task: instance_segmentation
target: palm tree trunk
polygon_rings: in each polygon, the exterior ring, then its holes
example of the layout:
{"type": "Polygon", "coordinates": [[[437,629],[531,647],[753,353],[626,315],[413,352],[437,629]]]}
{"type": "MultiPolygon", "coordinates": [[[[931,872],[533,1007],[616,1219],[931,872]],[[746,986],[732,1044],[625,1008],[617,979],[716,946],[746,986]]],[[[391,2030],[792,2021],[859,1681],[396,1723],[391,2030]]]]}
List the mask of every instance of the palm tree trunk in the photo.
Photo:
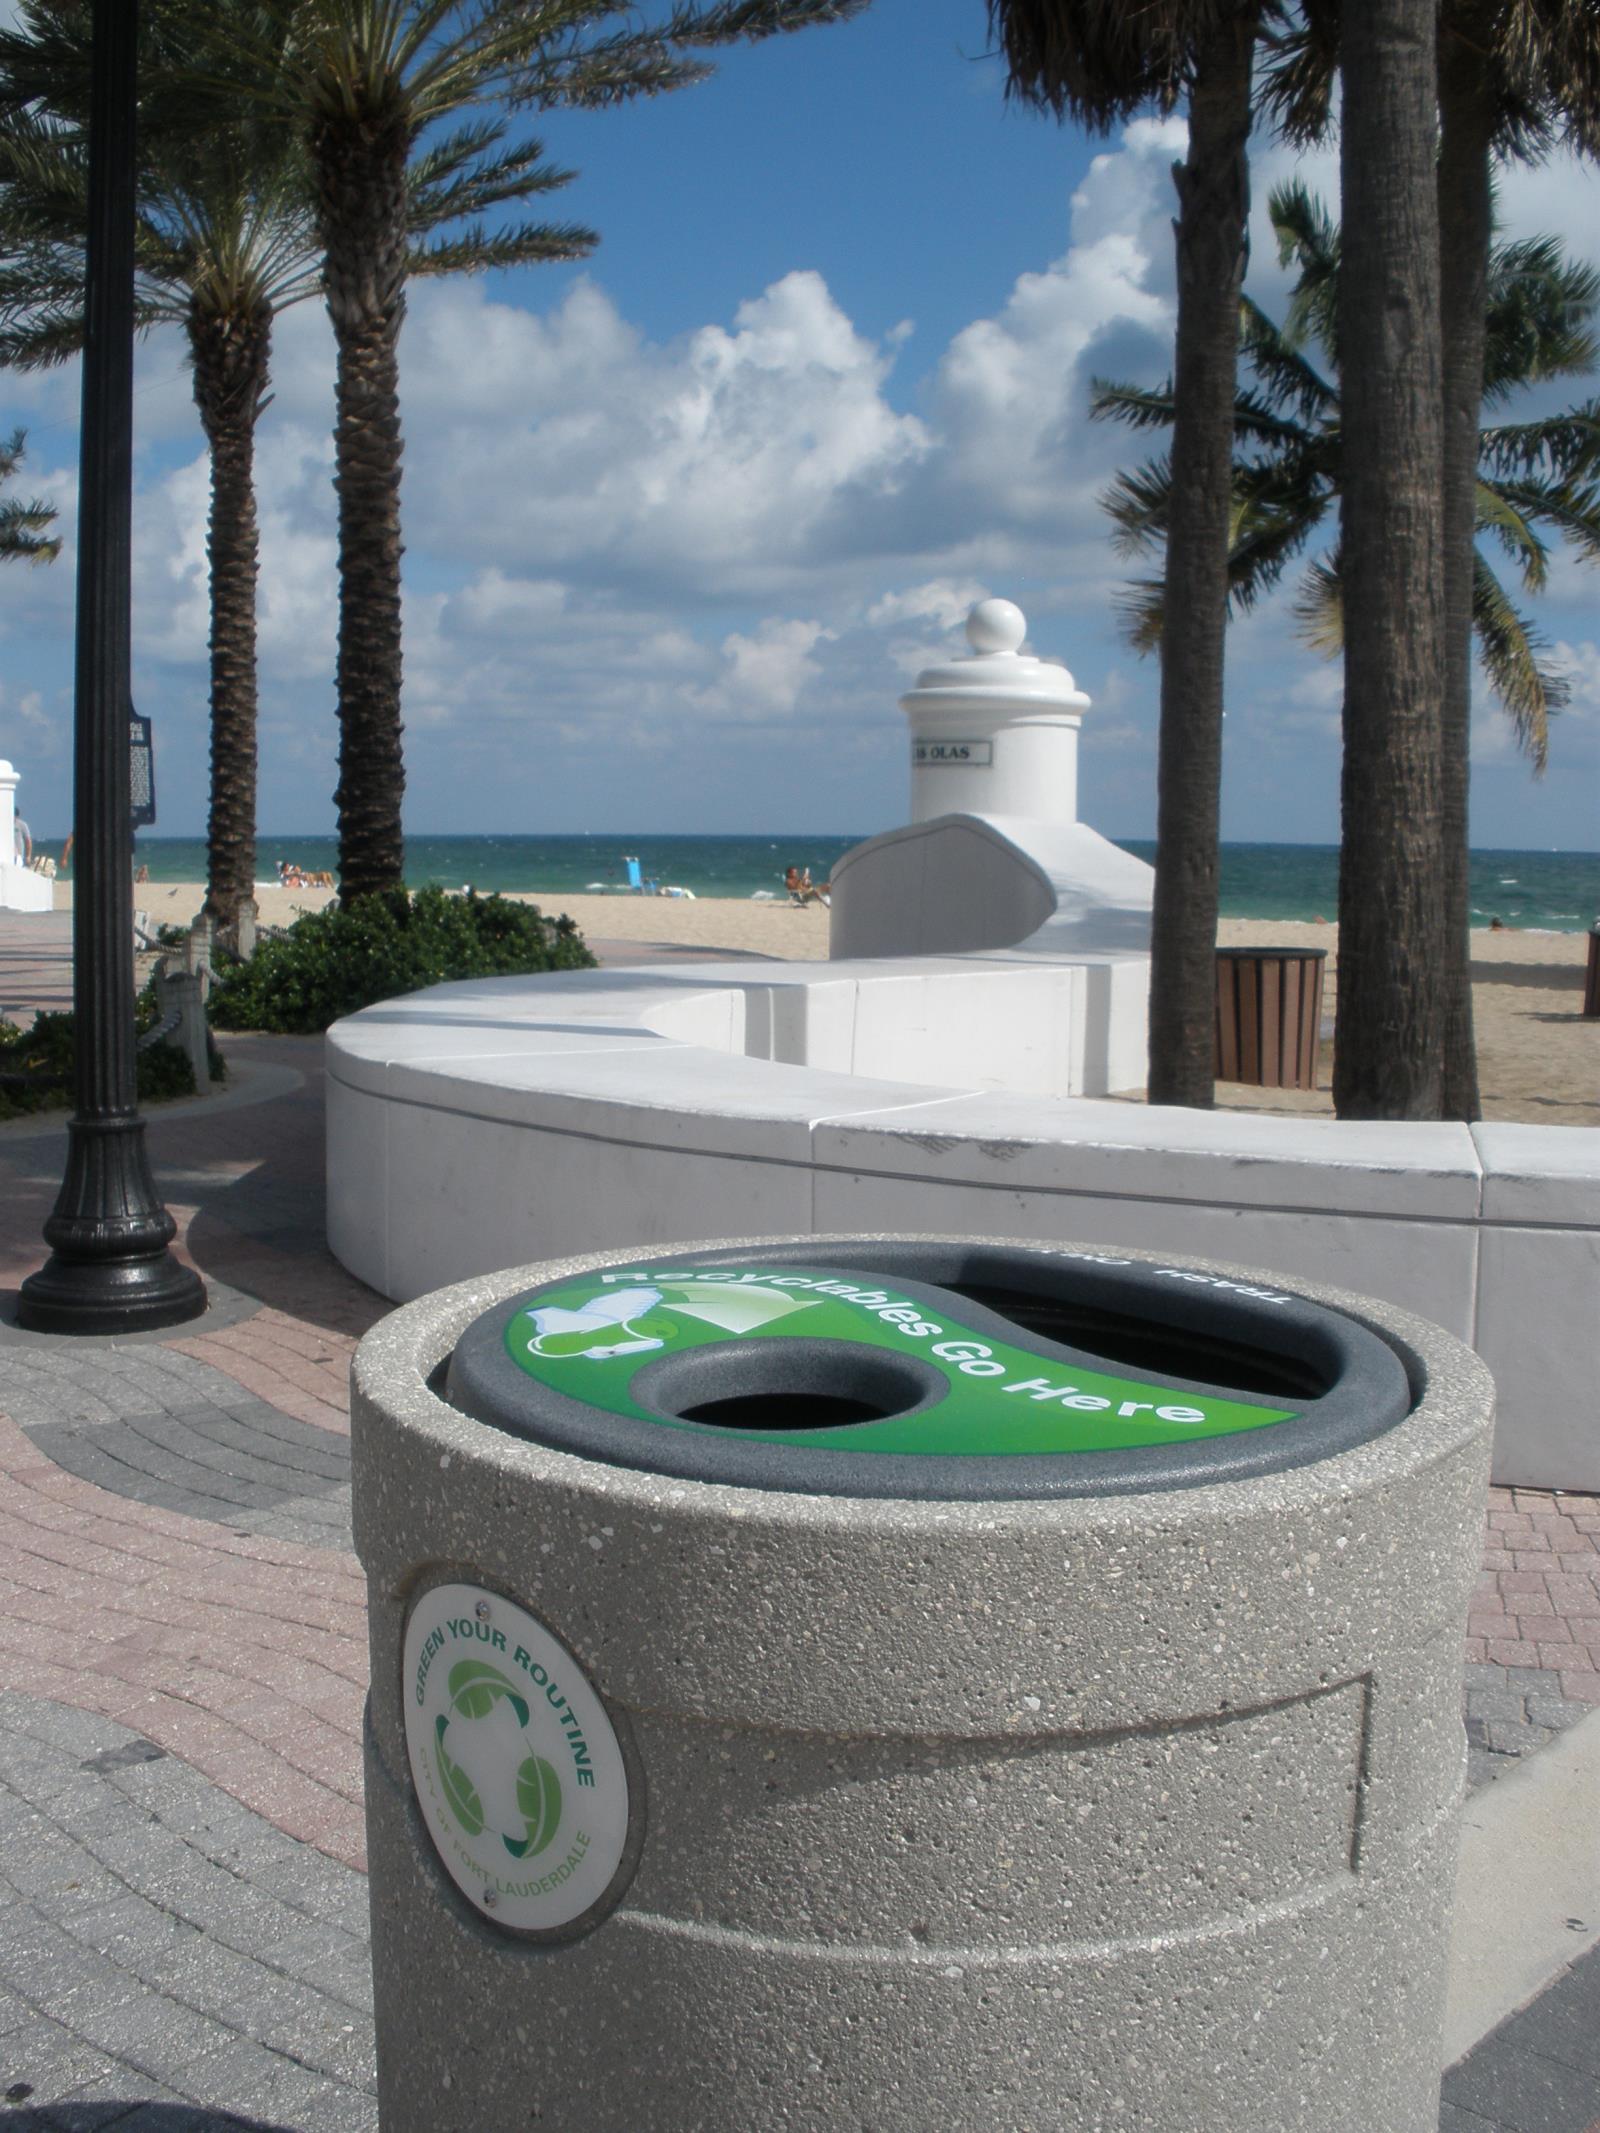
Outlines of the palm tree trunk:
{"type": "Polygon", "coordinates": [[[256,857],[257,747],[257,588],[259,544],[253,477],[254,431],[268,380],[272,313],[265,308],[249,318],[220,316],[192,305],[188,322],[195,396],[210,450],[211,490],[208,542],[210,591],[211,771],[206,912],[225,927],[236,927],[240,904],[253,901],[256,857]]]}
{"type": "Polygon", "coordinates": [[[1215,986],[1222,730],[1239,304],[1248,247],[1250,100],[1259,0],[1243,0],[1197,45],[1187,160],[1174,171],[1181,206],[1177,232],[1177,317],[1171,495],[1164,592],[1158,785],[1158,841],[1154,890],[1148,1092],[1150,1102],[1210,1107],[1214,1100],[1215,986]]]}
{"type": "Polygon", "coordinates": [[[1442,1110],[1444,1117],[1469,1121],[1481,1116],[1476,1062],[1471,977],[1469,784],[1477,469],[1482,412],[1488,264],[1492,233],[1491,151],[1494,123],[1485,59],[1492,28],[1484,8],[1446,9],[1441,29],[1439,186],[1444,434],[1443,540],[1446,631],[1442,738],[1443,874],[1446,929],[1446,1026],[1442,1110]]]}
{"type": "Polygon", "coordinates": [[[1441,1113],[1446,947],[1441,881],[1441,718],[1444,605],[1441,520],[1443,470],[1435,101],[1435,0],[1370,0],[1343,13],[1341,158],[1343,249],[1339,302],[1344,486],[1342,522],[1346,636],[1339,963],[1334,1078],[1335,1109],[1341,1118],[1437,1119],[1441,1113]]]}
{"type": "Polygon", "coordinates": [[[403,880],[403,800],[400,485],[402,449],[398,391],[398,338],[403,319],[407,226],[405,175],[409,142],[404,130],[325,122],[314,137],[327,292],[337,349],[336,433],[339,559],[338,720],[341,733],[337,793],[341,901],[399,886],[403,880]]]}

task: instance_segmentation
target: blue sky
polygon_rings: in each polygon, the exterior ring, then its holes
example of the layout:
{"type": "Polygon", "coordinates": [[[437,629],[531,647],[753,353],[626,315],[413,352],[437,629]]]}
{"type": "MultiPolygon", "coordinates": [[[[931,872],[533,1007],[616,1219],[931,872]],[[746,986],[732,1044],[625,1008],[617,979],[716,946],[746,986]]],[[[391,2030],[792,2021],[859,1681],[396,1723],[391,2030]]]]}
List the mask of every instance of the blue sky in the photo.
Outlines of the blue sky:
{"type": "MultiPolygon", "coordinates": [[[[1112,556],[1096,496],[1141,441],[1084,419],[1091,375],[1163,376],[1172,328],[1171,163],[1182,151],[1182,123],[1147,118],[1102,141],[1006,106],[981,0],[878,0],[859,21],[724,56],[714,82],[620,112],[548,115],[534,130],[577,176],[549,212],[597,227],[603,243],[585,266],[414,288],[400,354],[405,431],[407,822],[417,832],[873,831],[905,819],[908,750],[897,698],[923,663],[949,654],[971,600],[1003,593],[1029,613],[1032,649],[1064,659],[1093,700],[1082,735],[1082,815],[1114,836],[1151,833],[1158,670],[1118,640],[1111,605],[1128,568],[1112,556]]],[[[331,829],[335,747],[331,337],[315,304],[281,319],[258,456],[263,529],[261,823],[275,833],[331,829]]],[[[140,350],[137,405],[135,697],[155,721],[162,833],[201,832],[206,805],[205,464],[180,340],[164,335],[140,350]]],[[[71,610],[78,382],[76,372],[0,379],[0,427],[28,426],[27,484],[58,503],[69,550],[52,569],[0,572],[0,750],[22,771],[21,805],[37,829],[63,832],[70,817],[71,610]]],[[[1294,638],[1289,587],[1231,632],[1223,832],[1230,839],[1337,841],[1339,675],[1294,638]]],[[[1537,618],[1574,680],[1545,781],[1533,781],[1486,693],[1475,718],[1474,841],[1482,846],[1600,846],[1600,573],[1558,558],[1537,618]]],[[[1574,253],[1600,263],[1600,175],[1565,162],[1505,176],[1501,211],[1511,232],[1558,232],[1574,253]]],[[[1265,224],[1265,197],[1295,159],[1263,140],[1257,157],[1254,292],[1271,306],[1283,287],[1265,224]]],[[[1332,198],[1335,161],[1323,154],[1305,173],[1332,198]]]]}

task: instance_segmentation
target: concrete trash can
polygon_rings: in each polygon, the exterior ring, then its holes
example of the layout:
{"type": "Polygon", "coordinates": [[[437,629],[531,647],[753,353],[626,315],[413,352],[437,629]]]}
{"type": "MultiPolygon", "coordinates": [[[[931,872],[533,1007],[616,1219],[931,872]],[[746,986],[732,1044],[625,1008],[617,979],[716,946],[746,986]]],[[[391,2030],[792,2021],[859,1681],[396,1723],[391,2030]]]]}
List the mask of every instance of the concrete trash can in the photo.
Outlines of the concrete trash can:
{"type": "Polygon", "coordinates": [[[1493,1403],[1488,1373],[1456,1340],[1390,1307],[1226,1267],[1120,1251],[922,1238],[804,1237],[567,1258],[467,1283],[399,1309],[363,1341],[354,1366],[355,1525],[372,1608],[367,1790],[381,2118],[385,2133],[505,2133],[534,2126],[611,2133],[910,2133],[930,2126],[1180,2133],[1433,2133],[1462,1768],[1461,1639],[1478,1559],[1493,1403]]]}

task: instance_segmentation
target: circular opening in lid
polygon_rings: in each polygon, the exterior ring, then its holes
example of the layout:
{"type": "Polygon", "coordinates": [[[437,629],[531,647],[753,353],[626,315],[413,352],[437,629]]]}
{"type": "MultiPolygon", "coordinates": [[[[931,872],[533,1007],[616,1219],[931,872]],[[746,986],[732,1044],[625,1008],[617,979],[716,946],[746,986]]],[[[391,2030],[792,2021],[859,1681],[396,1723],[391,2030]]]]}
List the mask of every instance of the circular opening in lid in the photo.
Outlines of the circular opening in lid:
{"type": "Polygon", "coordinates": [[[943,1396],[944,1387],[936,1375],[917,1362],[858,1347],[791,1338],[778,1347],[770,1342],[730,1342],[663,1359],[641,1372],[636,1384],[639,1400],[665,1417],[722,1429],[795,1432],[872,1423],[907,1414],[943,1396]]]}

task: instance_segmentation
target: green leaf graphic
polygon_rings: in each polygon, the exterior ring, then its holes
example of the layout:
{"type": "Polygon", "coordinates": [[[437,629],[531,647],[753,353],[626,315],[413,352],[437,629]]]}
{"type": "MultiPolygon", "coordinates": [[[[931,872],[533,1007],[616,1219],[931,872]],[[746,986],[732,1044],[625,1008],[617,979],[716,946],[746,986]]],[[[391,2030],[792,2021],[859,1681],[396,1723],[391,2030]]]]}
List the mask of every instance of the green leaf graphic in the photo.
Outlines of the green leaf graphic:
{"type": "Polygon", "coordinates": [[[448,1691],[453,1706],[462,1718],[475,1719],[487,1716],[500,1696],[509,1697],[521,1726],[527,1726],[530,1708],[500,1671],[487,1663],[464,1659],[451,1668],[448,1678],[448,1691]]]}
{"type": "Polygon", "coordinates": [[[467,1834],[472,1837],[480,1834],[485,1824],[481,1802],[472,1784],[450,1758],[443,1744],[448,1722],[441,1714],[436,1720],[435,1751],[441,1779],[447,1801],[467,1834]]]}
{"type": "Polygon", "coordinates": [[[517,1779],[518,1806],[526,1821],[527,1835],[522,1841],[503,1835],[507,1850],[518,1859],[534,1857],[545,1849],[555,1837],[561,1814],[561,1790],[558,1776],[553,1766],[542,1757],[530,1755],[519,1768],[517,1779]]]}

